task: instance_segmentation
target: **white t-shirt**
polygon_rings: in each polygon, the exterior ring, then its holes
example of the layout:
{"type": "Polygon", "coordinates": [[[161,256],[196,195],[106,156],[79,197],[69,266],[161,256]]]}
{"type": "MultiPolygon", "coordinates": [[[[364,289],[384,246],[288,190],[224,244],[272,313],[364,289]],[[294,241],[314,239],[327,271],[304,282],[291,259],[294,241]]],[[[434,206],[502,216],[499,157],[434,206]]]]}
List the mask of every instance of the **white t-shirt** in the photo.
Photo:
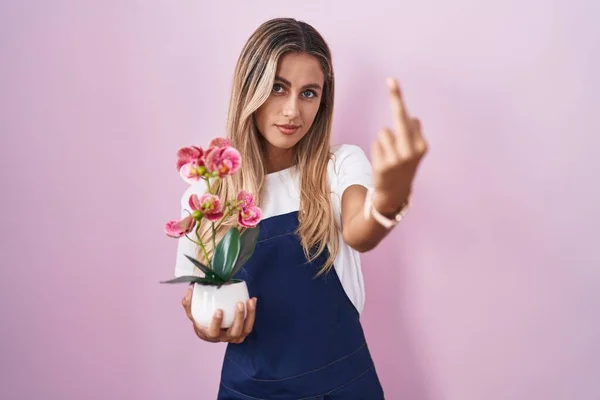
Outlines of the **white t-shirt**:
{"type": "MultiPolygon", "coordinates": [[[[343,192],[350,186],[357,184],[368,188],[372,186],[371,164],[362,149],[356,145],[342,144],[333,147],[334,156],[328,166],[328,178],[331,190],[331,200],[334,213],[341,227],[341,201],[343,192]]],[[[299,210],[300,198],[298,176],[292,173],[292,168],[290,168],[267,175],[264,196],[261,206],[263,220],[272,217],[299,210]]],[[[364,283],[361,267],[360,254],[344,242],[340,229],[339,236],[340,248],[334,264],[335,270],[347,295],[360,314],[363,310],[365,299],[364,283]]],[[[195,245],[186,237],[181,237],[178,242],[175,271],[175,276],[190,275],[199,275],[199,272],[183,254],[195,254],[195,245]]],[[[189,206],[188,201],[190,195],[195,194],[201,195],[206,189],[206,185],[203,181],[190,186],[184,193],[181,199],[181,217],[189,216],[189,206]]]]}

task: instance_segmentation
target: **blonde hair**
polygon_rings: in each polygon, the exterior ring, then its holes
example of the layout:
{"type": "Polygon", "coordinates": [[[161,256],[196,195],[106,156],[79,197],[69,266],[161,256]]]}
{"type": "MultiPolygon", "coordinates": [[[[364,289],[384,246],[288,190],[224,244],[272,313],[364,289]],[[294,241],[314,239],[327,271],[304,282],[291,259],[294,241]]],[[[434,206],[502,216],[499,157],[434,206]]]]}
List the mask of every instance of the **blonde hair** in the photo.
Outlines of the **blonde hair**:
{"type": "MultiPolygon", "coordinates": [[[[334,99],[334,77],[330,50],[321,35],[309,24],[289,18],[274,18],[260,25],[247,41],[241,52],[235,70],[229,106],[226,133],[233,147],[237,148],[242,156],[242,168],[234,175],[216,183],[212,191],[224,199],[232,199],[242,188],[257,196],[257,206],[261,205],[266,173],[265,155],[261,143],[262,138],[254,122],[254,113],[271,95],[279,59],[288,52],[302,52],[315,57],[320,63],[325,78],[320,107],[311,128],[295,147],[295,161],[298,168],[301,193],[298,234],[307,259],[312,262],[328,247],[329,254],[318,275],[331,270],[339,248],[338,223],[333,214],[327,172],[328,162],[332,156],[330,146],[334,99]]],[[[212,255],[211,229],[210,224],[203,224],[199,233],[208,252],[212,255]]],[[[235,216],[223,222],[216,233],[218,242],[230,227],[238,224],[235,216]]],[[[198,250],[198,256],[204,258],[202,252],[198,250]]]]}

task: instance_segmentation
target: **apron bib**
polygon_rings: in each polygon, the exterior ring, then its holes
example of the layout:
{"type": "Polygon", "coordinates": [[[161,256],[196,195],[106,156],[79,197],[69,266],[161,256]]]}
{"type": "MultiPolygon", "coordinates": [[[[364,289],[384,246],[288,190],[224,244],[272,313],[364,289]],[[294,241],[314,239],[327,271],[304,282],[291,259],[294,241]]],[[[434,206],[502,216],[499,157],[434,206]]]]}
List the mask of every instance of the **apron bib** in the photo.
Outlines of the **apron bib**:
{"type": "Polygon", "coordinates": [[[246,281],[251,297],[258,297],[255,323],[252,333],[240,344],[228,344],[221,374],[221,382],[218,399],[263,399],[270,400],[311,399],[334,398],[335,392],[351,385],[357,385],[353,393],[344,395],[344,399],[383,399],[383,394],[364,335],[357,310],[348,298],[334,269],[326,274],[316,277],[328,254],[322,254],[312,262],[307,262],[299,238],[295,232],[298,227],[298,211],[269,218],[260,222],[260,233],[254,254],[244,267],[235,277],[246,281]],[[370,375],[370,379],[360,379],[370,375]]]}

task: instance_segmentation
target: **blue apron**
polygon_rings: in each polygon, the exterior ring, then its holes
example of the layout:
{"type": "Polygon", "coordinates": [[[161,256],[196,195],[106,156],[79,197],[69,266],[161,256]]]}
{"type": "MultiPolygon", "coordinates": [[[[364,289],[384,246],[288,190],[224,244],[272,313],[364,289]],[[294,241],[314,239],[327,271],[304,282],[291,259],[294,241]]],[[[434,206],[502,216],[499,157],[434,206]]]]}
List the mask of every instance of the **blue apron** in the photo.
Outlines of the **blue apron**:
{"type": "Polygon", "coordinates": [[[240,399],[290,400],[309,399],[380,400],[384,397],[355,307],[348,298],[334,269],[316,279],[316,274],[327,257],[326,252],[310,263],[306,259],[299,238],[295,232],[298,226],[298,211],[265,219],[260,222],[260,233],[254,254],[235,278],[246,280],[251,297],[257,297],[256,321],[252,332],[242,344],[228,344],[223,363],[218,400],[240,399]]]}

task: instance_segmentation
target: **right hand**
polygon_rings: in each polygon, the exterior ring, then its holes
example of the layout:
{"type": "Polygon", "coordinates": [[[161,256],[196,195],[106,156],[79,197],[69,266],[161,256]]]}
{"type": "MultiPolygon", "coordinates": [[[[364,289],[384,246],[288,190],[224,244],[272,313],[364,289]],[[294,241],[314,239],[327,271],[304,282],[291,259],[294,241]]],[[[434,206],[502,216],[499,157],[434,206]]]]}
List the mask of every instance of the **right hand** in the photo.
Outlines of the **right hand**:
{"type": "Polygon", "coordinates": [[[223,310],[216,310],[209,327],[202,327],[197,324],[194,319],[191,312],[191,301],[193,289],[190,285],[182,301],[183,307],[188,317],[192,322],[195,332],[199,338],[208,342],[226,342],[238,344],[243,342],[248,335],[252,331],[255,319],[256,305],[257,298],[248,299],[246,306],[248,312],[246,318],[244,318],[244,303],[239,303],[234,317],[234,321],[231,327],[226,329],[220,328],[223,320],[223,310]]]}

